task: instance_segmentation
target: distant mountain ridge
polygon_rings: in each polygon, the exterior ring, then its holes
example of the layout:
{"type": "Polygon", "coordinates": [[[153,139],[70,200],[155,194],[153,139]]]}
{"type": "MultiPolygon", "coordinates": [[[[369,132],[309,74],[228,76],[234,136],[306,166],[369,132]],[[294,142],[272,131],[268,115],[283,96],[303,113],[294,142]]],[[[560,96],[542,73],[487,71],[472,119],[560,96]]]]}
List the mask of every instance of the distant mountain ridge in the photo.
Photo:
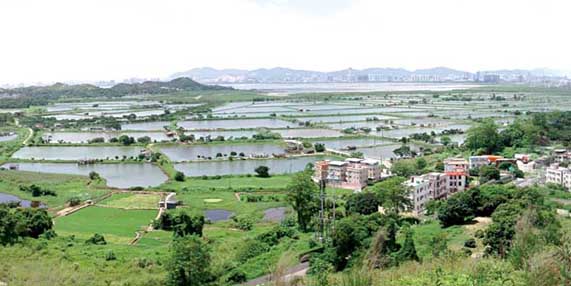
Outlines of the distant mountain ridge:
{"type": "Polygon", "coordinates": [[[425,69],[409,70],[401,68],[368,68],[360,70],[351,68],[337,71],[325,72],[306,70],[302,70],[279,67],[264,69],[247,70],[241,69],[217,69],[209,67],[202,67],[176,73],[168,78],[189,77],[199,82],[208,83],[269,83],[292,82],[350,82],[373,81],[462,81],[481,80],[477,77],[489,74],[499,75],[506,78],[531,77],[531,76],[538,77],[544,76],[557,77],[565,76],[563,72],[549,69],[485,71],[475,73],[443,67],[438,67],[425,69]]]}
{"type": "Polygon", "coordinates": [[[167,81],[147,81],[140,83],[123,83],[117,84],[109,88],[104,88],[89,84],[83,84],[71,85],[60,83],[47,86],[32,86],[9,89],[0,89],[0,107],[7,108],[18,108],[27,107],[35,105],[46,105],[49,100],[64,98],[83,98],[108,97],[113,98],[131,95],[154,94],[165,94],[183,91],[232,90],[232,88],[214,85],[207,85],[199,83],[187,77],[182,77],[167,81]]]}

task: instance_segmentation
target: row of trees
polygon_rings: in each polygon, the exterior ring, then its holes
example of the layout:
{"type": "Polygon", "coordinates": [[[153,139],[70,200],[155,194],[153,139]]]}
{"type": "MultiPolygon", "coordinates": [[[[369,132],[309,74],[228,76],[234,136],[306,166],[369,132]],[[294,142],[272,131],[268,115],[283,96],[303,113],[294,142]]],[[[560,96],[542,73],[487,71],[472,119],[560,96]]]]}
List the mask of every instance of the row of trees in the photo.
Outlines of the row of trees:
{"type": "Polygon", "coordinates": [[[436,210],[438,219],[444,227],[468,223],[478,216],[491,217],[493,222],[485,231],[483,242],[486,246],[486,253],[506,258],[514,249],[514,241],[519,223],[525,224],[526,232],[533,228],[534,235],[543,240],[544,245],[559,245],[561,238],[560,225],[555,216],[555,212],[549,205],[544,202],[544,191],[538,187],[520,189],[503,185],[489,185],[468,190],[454,195],[445,201],[433,203],[432,208],[436,210]]]}
{"type": "Polygon", "coordinates": [[[467,148],[478,153],[487,154],[492,154],[501,152],[505,147],[523,148],[527,148],[544,145],[548,144],[553,141],[560,142],[565,145],[569,145],[571,141],[571,112],[568,111],[564,112],[534,113],[530,118],[524,119],[518,119],[500,132],[497,125],[492,119],[485,119],[475,126],[468,130],[465,145],[467,148]]]}

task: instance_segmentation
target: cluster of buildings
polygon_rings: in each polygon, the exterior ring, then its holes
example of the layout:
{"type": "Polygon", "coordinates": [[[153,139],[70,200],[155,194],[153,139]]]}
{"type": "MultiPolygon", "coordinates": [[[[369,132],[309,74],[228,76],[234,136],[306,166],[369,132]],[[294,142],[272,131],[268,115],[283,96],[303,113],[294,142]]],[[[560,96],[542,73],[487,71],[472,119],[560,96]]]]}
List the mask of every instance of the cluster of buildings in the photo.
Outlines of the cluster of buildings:
{"type": "Polygon", "coordinates": [[[571,168],[566,167],[571,161],[571,151],[564,149],[557,149],[553,151],[552,156],[555,162],[546,168],[545,175],[545,182],[559,185],[571,190],[571,168]]]}
{"type": "Polygon", "coordinates": [[[344,161],[333,161],[327,160],[315,162],[313,180],[317,182],[324,180],[327,185],[332,187],[350,189],[360,191],[369,184],[379,181],[384,178],[389,176],[388,174],[383,172],[380,161],[371,159],[348,158],[344,161]]]}
{"type": "Polygon", "coordinates": [[[455,193],[464,191],[466,189],[469,167],[469,162],[464,159],[458,158],[451,158],[444,161],[444,172],[433,172],[417,176],[413,176],[405,183],[411,190],[410,194],[413,205],[412,213],[415,215],[420,215],[424,213],[427,203],[432,200],[446,198],[455,193]]]}

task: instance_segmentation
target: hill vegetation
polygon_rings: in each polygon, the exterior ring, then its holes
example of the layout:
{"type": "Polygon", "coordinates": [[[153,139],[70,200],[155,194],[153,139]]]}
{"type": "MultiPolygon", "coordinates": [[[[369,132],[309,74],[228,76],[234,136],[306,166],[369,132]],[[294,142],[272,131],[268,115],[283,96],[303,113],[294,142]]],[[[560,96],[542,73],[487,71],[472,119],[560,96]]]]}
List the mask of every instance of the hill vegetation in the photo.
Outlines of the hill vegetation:
{"type": "Polygon", "coordinates": [[[36,106],[47,105],[51,100],[79,98],[116,98],[131,95],[166,94],[188,91],[230,90],[231,88],[217,86],[203,85],[189,78],[182,77],[167,82],[155,81],[148,81],[141,83],[135,83],[131,84],[121,83],[109,88],[104,88],[89,84],[69,85],[61,83],[57,83],[49,86],[34,86],[11,89],[0,89],[0,108],[27,108],[31,106],[36,106]]]}

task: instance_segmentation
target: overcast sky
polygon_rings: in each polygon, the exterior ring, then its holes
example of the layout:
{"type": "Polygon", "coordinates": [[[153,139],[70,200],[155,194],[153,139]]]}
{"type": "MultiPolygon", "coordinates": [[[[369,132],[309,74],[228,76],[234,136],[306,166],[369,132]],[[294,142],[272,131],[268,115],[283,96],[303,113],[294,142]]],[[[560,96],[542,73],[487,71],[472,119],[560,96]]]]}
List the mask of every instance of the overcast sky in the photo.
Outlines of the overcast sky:
{"type": "Polygon", "coordinates": [[[48,0],[0,0],[0,35],[0,83],[40,82],[123,79],[133,77],[158,78],[196,67],[237,68],[250,69],[276,66],[327,71],[347,68],[384,67],[402,67],[410,69],[444,66],[471,71],[486,69],[546,67],[571,70],[571,16],[571,0],[332,0],[48,0]]]}

